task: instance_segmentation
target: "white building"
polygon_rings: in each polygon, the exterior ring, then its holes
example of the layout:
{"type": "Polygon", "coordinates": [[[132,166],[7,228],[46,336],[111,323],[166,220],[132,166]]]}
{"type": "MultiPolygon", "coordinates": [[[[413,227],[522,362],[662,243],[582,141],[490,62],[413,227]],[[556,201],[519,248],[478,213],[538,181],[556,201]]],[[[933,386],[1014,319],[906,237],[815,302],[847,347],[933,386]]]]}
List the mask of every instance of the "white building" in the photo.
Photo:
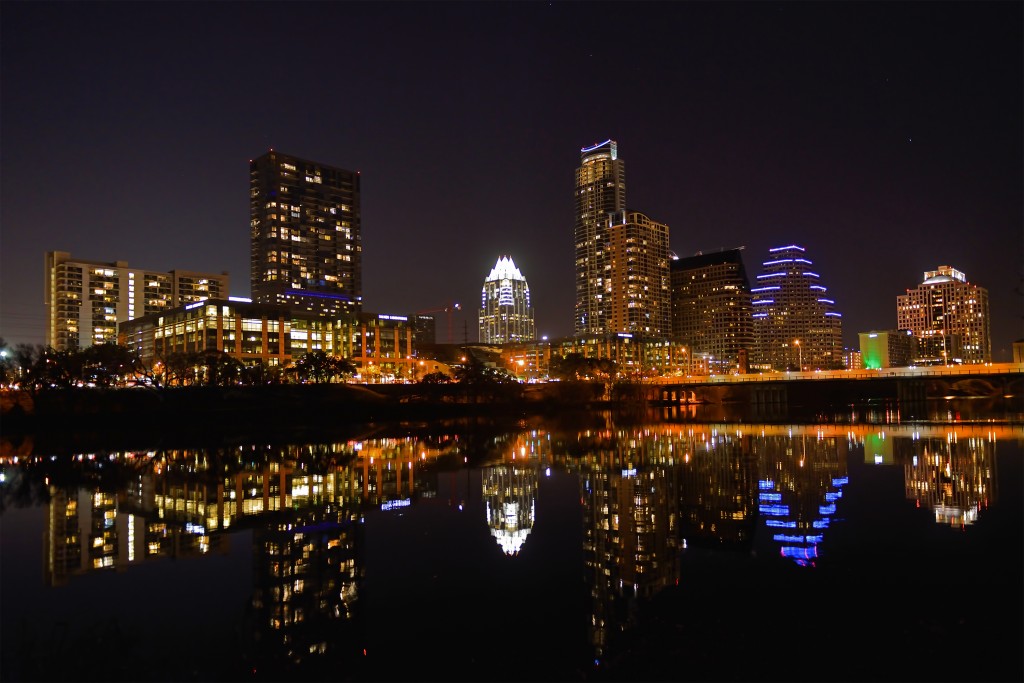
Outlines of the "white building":
{"type": "Polygon", "coordinates": [[[479,342],[489,344],[503,344],[529,341],[535,338],[535,322],[528,283],[514,263],[511,257],[501,256],[483,283],[482,301],[479,313],[479,342]]]}

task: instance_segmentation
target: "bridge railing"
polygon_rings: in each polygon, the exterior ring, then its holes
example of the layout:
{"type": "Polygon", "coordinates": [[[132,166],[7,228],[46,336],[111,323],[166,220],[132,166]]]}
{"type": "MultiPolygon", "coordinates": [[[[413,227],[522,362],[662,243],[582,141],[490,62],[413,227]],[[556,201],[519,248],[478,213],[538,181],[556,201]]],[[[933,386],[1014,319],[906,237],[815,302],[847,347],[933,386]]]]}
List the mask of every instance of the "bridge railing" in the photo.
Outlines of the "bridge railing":
{"type": "Polygon", "coordinates": [[[786,381],[803,380],[848,379],[911,378],[949,377],[1018,374],[1024,374],[1024,363],[990,363],[969,365],[947,366],[909,367],[871,369],[841,370],[792,371],[763,373],[666,376],[652,378],[648,383],[659,384],[703,384],[786,381]]]}

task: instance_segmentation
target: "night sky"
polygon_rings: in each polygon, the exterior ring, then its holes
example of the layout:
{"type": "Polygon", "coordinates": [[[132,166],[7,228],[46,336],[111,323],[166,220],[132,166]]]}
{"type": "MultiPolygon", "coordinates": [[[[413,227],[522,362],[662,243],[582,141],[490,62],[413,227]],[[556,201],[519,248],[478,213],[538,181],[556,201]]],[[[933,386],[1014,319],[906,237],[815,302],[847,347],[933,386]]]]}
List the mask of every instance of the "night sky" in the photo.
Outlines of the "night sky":
{"type": "MultiPolygon", "coordinates": [[[[626,167],[628,206],[670,226],[671,248],[679,256],[741,246],[751,279],[774,246],[802,244],[843,317],[844,344],[856,347],[858,332],[896,327],[896,296],[920,283],[924,271],[950,264],[990,291],[993,360],[1010,361],[1011,341],[1024,337],[1024,180],[1022,176],[1024,87],[1021,2],[598,3],[188,2],[44,3],[0,2],[0,335],[9,343],[44,343],[43,258],[49,250],[146,269],[229,272],[233,296],[249,296],[248,161],[270,149],[362,172],[363,310],[403,315],[459,303],[454,340],[474,342],[482,282],[500,255],[510,255],[530,284],[539,335],[570,336],[574,306],[573,188],[580,147],[615,138],[626,167]]],[[[438,338],[446,341],[445,318],[439,313],[438,338]]]]}

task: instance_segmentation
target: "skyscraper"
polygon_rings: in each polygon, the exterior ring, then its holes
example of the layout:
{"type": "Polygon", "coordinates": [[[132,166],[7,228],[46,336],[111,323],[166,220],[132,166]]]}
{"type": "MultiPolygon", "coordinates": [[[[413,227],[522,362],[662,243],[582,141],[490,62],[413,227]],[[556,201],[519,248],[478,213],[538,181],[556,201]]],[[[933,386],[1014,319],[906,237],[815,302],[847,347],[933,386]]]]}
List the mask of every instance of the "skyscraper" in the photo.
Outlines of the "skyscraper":
{"type": "Polygon", "coordinates": [[[149,314],[156,313],[205,299],[228,297],[229,278],[227,273],[215,274],[181,270],[162,272],[132,268],[124,261],[110,262],[74,259],[69,252],[54,251],[45,253],[44,280],[44,304],[46,308],[46,327],[45,344],[59,351],[82,349],[95,344],[117,342],[118,324],[149,314]]]}
{"type": "Polygon", "coordinates": [[[626,195],[624,162],[617,156],[617,142],[609,140],[581,149],[581,164],[575,174],[576,211],[575,220],[575,311],[574,332],[576,336],[614,332],[610,325],[611,312],[607,298],[611,293],[610,271],[611,267],[610,236],[608,229],[608,215],[626,208],[626,195]]]}
{"type": "Polygon", "coordinates": [[[288,304],[295,309],[330,316],[360,312],[362,302],[360,178],[359,173],[271,151],[250,162],[250,196],[251,288],[253,301],[260,303],[288,304]]]}
{"type": "Polygon", "coordinates": [[[907,289],[906,294],[897,296],[897,323],[899,330],[910,330],[917,343],[917,359],[941,362],[985,363],[991,361],[989,302],[987,289],[967,282],[965,274],[949,266],[939,266],[937,270],[925,272],[923,282],[913,289],[907,289]]]}
{"type": "Polygon", "coordinates": [[[481,307],[479,313],[479,342],[489,344],[500,344],[529,341],[535,338],[535,322],[528,283],[510,256],[501,256],[483,283],[481,307]]]}
{"type": "Polygon", "coordinates": [[[639,212],[622,210],[608,215],[605,230],[607,261],[602,311],[606,321],[606,332],[636,334],[647,337],[666,337],[670,331],[670,275],[669,226],[653,220],[639,212]]]}
{"type": "Polygon", "coordinates": [[[741,350],[750,353],[753,349],[753,328],[750,286],[741,255],[740,248],[676,259],[671,262],[672,314],[672,336],[686,345],[691,358],[700,356],[706,359],[710,370],[716,373],[726,373],[740,365],[741,350]]]}
{"type": "Polygon", "coordinates": [[[805,248],[795,245],[769,249],[770,257],[762,265],[762,273],[757,276],[757,285],[751,289],[755,343],[754,361],[762,367],[769,366],[772,370],[803,369],[837,369],[842,367],[841,314],[835,311],[835,302],[827,296],[827,288],[820,284],[820,275],[810,269],[813,264],[805,255],[805,248]]]}

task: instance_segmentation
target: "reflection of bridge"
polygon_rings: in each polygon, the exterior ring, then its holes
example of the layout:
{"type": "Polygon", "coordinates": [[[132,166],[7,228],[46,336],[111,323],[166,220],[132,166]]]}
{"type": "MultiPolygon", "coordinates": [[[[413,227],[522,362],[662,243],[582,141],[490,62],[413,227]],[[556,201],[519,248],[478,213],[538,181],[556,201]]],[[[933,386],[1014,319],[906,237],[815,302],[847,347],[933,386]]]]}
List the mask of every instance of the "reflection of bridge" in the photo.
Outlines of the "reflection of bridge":
{"type": "Polygon", "coordinates": [[[712,423],[663,425],[668,430],[696,434],[710,434],[719,433],[740,436],[746,435],[759,436],[812,436],[816,438],[853,438],[859,441],[865,437],[882,433],[892,437],[961,439],[966,438],[983,438],[990,441],[1018,439],[1024,441],[1024,424],[949,423],[933,424],[887,424],[867,425],[820,424],[814,425],[800,424],[712,423]]]}

